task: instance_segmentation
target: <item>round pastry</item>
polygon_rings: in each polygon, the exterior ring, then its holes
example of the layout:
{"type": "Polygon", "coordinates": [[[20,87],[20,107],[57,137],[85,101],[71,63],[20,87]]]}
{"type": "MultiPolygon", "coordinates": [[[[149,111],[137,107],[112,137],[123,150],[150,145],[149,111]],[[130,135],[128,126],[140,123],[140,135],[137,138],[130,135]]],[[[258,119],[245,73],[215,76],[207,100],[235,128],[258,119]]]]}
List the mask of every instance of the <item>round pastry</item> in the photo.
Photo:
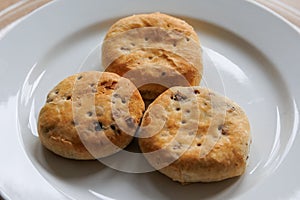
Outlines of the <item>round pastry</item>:
{"type": "Polygon", "coordinates": [[[174,180],[182,183],[197,182],[207,182],[218,181],[241,175],[244,173],[246,167],[251,139],[249,122],[245,113],[236,103],[225,97],[217,94],[207,89],[199,87],[174,87],[169,89],[162,94],[149,106],[144,115],[139,133],[139,145],[146,158],[153,167],[174,180]]]}
{"type": "Polygon", "coordinates": [[[132,140],[144,111],[144,103],[138,91],[132,82],[115,74],[106,72],[83,72],[69,77],[60,82],[54,89],[49,92],[46,103],[39,113],[38,124],[38,129],[39,137],[42,143],[46,148],[59,155],[67,158],[83,160],[95,159],[111,155],[126,147],[132,140]]]}
{"type": "Polygon", "coordinates": [[[140,74],[149,79],[149,83],[144,79],[144,87],[136,84],[136,78],[126,76],[139,88],[144,100],[153,100],[167,88],[174,86],[192,86],[199,85],[203,71],[201,49],[197,34],[189,24],[182,20],[171,16],[159,13],[152,13],[150,14],[144,14],[129,16],[118,21],[109,29],[102,46],[102,63],[106,71],[117,73],[122,76],[132,70],[137,70],[147,72],[147,74],[140,74]],[[182,77],[179,79],[185,79],[185,84],[182,84],[174,79],[171,85],[165,84],[164,80],[173,78],[174,73],[182,77]],[[157,79],[157,68],[161,68],[161,70],[169,71],[171,74],[163,72],[164,76],[160,80],[157,79]],[[157,81],[151,82],[153,78],[157,81]],[[190,75],[191,71],[195,75],[190,75]],[[138,58],[139,61],[133,62],[138,58]],[[154,72],[152,73],[152,68],[154,72]]]}

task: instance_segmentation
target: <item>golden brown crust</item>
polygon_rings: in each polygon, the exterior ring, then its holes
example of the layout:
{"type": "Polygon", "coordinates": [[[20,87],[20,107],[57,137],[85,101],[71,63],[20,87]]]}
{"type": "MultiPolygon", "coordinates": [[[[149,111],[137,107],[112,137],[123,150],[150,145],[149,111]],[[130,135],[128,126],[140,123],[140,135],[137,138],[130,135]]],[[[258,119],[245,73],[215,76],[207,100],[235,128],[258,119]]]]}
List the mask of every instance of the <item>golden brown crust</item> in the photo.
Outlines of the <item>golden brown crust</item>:
{"type": "Polygon", "coordinates": [[[127,77],[136,84],[137,77],[147,77],[144,81],[145,86],[137,85],[144,100],[149,101],[153,100],[167,88],[177,85],[187,86],[188,85],[199,85],[202,75],[202,57],[199,39],[192,26],[180,19],[161,13],[152,13],[148,14],[143,14],[135,15],[120,19],[108,31],[102,47],[102,63],[106,71],[115,72],[122,76],[130,70],[137,70],[141,72],[132,72],[136,77],[127,77]],[[168,77],[174,77],[176,73],[182,78],[173,78],[173,85],[169,85],[164,82],[168,77]],[[162,78],[163,82],[155,80],[161,72],[166,76],[162,78]],[[177,80],[185,78],[185,84],[182,84],[182,81],[176,82],[177,80]],[[156,57],[156,59],[149,61],[148,58],[156,57]],[[131,63],[135,66],[130,67],[131,63]],[[137,58],[138,62],[134,62],[137,58]],[[181,71],[184,74],[180,75],[181,71]],[[139,66],[135,65],[139,63],[139,66]]]}
{"type": "Polygon", "coordinates": [[[202,71],[201,51],[199,45],[190,41],[188,41],[178,33],[168,32],[159,28],[144,28],[140,30],[135,29],[119,35],[111,39],[104,42],[102,48],[102,62],[107,71],[114,72],[122,76],[129,71],[136,76],[125,76],[128,78],[138,87],[144,99],[149,100],[153,100],[167,88],[178,85],[184,86],[193,85],[191,86],[198,85],[201,79],[202,71]],[[136,82],[142,79],[145,86],[141,87],[136,82]],[[179,79],[185,79],[183,84],[179,79]],[[173,82],[169,86],[166,82],[173,82]],[[141,72],[133,72],[133,70],[138,70],[141,72]],[[159,76],[163,73],[163,77],[159,76]],[[181,77],[179,78],[173,78],[174,77],[181,77]],[[167,80],[172,79],[172,81],[167,80]]]}
{"type": "Polygon", "coordinates": [[[181,33],[174,31],[170,30],[166,30],[162,28],[158,27],[143,27],[145,28],[140,28],[129,30],[123,33],[119,34],[114,37],[104,40],[102,47],[102,63],[105,68],[109,66],[113,62],[121,56],[125,54],[129,54],[137,50],[144,50],[149,48],[154,49],[162,49],[173,53],[176,55],[183,57],[186,61],[191,63],[194,67],[198,69],[200,74],[202,72],[202,68],[201,49],[199,44],[191,40],[181,33]]]}
{"type": "Polygon", "coordinates": [[[199,72],[192,64],[188,62],[183,58],[171,52],[165,50],[159,49],[154,49],[149,48],[137,50],[129,54],[125,54],[120,57],[110,64],[106,71],[116,73],[129,79],[137,86],[139,87],[139,90],[144,99],[149,100],[153,100],[160,94],[168,88],[179,85],[190,86],[200,85],[199,84],[201,78],[199,72]]]}
{"type": "Polygon", "coordinates": [[[104,72],[83,72],[69,77],[60,82],[53,90],[49,92],[46,105],[40,110],[38,125],[39,138],[44,146],[55,153],[64,157],[68,158],[84,160],[93,159],[108,156],[126,147],[131,141],[144,110],[144,104],[140,95],[137,89],[129,80],[112,73],[104,72]]]}
{"type": "Polygon", "coordinates": [[[157,12],[156,13],[144,14],[135,15],[124,18],[121,19],[114,24],[113,25],[108,31],[105,38],[106,39],[110,38],[119,34],[135,28],[152,27],[159,27],[168,30],[175,30],[182,33],[187,36],[192,38],[194,41],[199,42],[199,39],[196,32],[194,31],[193,27],[189,25],[189,24],[182,20],[168,15],[157,12]]]}
{"type": "Polygon", "coordinates": [[[227,98],[200,87],[175,87],[166,91],[155,100],[148,108],[144,115],[140,136],[139,143],[141,149],[148,161],[157,169],[162,173],[177,181],[184,183],[191,182],[207,182],[218,181],[240,175],[244,173],[247,161],[250,142],[250,126],[246,115],[242,109],[235,103],[227,98]],[[155,112],[156,108],[159,112],[155,112]]]}

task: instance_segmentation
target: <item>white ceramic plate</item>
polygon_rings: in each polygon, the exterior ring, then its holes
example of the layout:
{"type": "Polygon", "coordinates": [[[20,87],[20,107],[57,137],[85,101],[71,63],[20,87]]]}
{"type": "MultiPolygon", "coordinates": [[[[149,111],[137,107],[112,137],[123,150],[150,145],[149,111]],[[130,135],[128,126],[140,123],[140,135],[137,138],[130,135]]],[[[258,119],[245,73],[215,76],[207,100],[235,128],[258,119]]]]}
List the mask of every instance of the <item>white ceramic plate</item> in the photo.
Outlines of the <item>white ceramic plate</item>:
{"type": "Polygon", "coordinates": [[[28,16],[0,39],[0,125],[1,129],[0,152],[1,161],[0,170],[0,189],[2,196],[11,199],[63,199],[68,197],[74,199],[255,199],[300,199],[299,173],[300,165],[298,153],[300,149],[300,139],[298,134],[300,94],[298,87],[300,74],[300,36],[296,29],[275,14],[251,2],[238,0],[205,0],[201,1],[195,0],[184,1],[176,0],[112,0],[108,1],[94,0],[74,0],[70,1],[54,1],[28,16]],[[205,57],[204,80],[205,85],[233,99],[244,108],[250,120],[253,139],[249,164],[246,172],[242,177],[211,184],[194,184],[183,186],[156,172],[131,174],[111,169],[97,161],[85,162],[67,160],[54,155],[40,146],[36,130],[36,118],[40,109],[44,103],[47,92],[62,79],[78,71],[97,69],[99,65],[97,48],[109,26],[118,18],[137,13],[153,12],[156,11],[165,12],[185,19],[194,26],[199,35],[204,46],[205,57]]]}

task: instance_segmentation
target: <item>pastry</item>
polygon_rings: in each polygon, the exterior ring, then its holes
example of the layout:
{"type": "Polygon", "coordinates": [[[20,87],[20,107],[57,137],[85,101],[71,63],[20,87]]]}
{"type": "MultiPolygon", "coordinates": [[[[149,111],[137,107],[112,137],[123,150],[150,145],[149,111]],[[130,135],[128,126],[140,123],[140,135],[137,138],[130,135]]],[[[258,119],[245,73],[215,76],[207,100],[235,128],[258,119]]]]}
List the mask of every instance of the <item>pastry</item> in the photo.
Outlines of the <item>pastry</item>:
{"type": "Polygon", "coordinates": [[[193,87],[174,87],[169,89],[162,94],[149,106],[144,115],[139,133],[139,145],[146,158],[153,167],[174,180],[182,183],[199,182],[207,182],[218,181],[233,177],[242,175],[246,167],[251,139],[249,122],[245,113],[238,104],[227,98],[199,86],[193,87]]]}
{"type": "Polygon", "coordinates": [[[121,19],[114,24],[107,33],[102,46],[102,63],[106,71],[117,73],[128,78],[139,88],[144,100],[153,100],[166,89],[173,86],[192,86],[199,85],[202,75],[202,60],[201,49],[198,37],[196,33],[191,26],[182,20],[165,14],[157,13],[145,14],[135,15],[121,19]],[[182,77],[178,79],[173,79],[175,74],[182,77]],[[137,81],[139,77],[144,77],[143,81],[137,81]],[[140,76],[133,77],[132,74],[140,74],[140,76]],[[168,84],[169,80],[173,78],[172,84],[168,84]],[[163,77],[158,76],[158,74],[163,74],[163,77]],[[140,72],[130,72],[136,70],[140,72]],[[182,82],[184,79],[184,85],[182,82]]]}
{"type": "Polygon", "coordinates": [[[144,103],[138,91],[131,81],[116,74],[105,72],[83,72],[69,77],[60,82],[54,89],[49,92],[46,103],[39,113],[38,124],[38,129],[39,137],[42,143],[46,148],[59,155],[68,158],[82,160],[87,160],[105,157],[113,154],[125,148],[132,140],[144,111],[144,103]]]}

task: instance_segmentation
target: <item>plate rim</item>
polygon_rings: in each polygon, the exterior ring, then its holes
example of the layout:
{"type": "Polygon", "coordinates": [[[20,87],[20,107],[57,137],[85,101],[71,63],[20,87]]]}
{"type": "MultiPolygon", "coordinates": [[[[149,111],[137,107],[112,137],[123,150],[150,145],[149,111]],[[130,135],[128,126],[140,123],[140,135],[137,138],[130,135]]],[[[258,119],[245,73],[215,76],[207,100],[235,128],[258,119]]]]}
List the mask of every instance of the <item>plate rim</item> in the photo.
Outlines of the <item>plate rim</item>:
{"type": "MultiPolygon", "coordinates": [[[[46,9],[46,7],[57,2],[59,2],[59,0],[54,0],[54,1],[46,3],[46,4],[29,14],[19,20],[15,23],[8,27],[7,28],[3,34],[0,34],[0,43],[1,45],[1,40],[7,35],[9,34],[11,30],[12,30],[21,23],[32,16],[37,12],[42,12],[40,11],[46,9]]],[[[245,1],[253,4],[265,10],[265,12],[267,12],[272,13],[274,17],[278,18],[284,22],[285,23],[289,25],[289,27],[296,31],[299,35],[300,37],[300,29],[298,28],[290,22],[283,17],[278,14],[272,10],[263,5],[258,3],[251,0],[243,0],[245,1]]],[[[4,191],[1,190],[1,187],[0,190],[0,194],[4,194],[5,195],[4,191]]],[[[2,30],[1,31],[2,33],[2,30]]]]}

